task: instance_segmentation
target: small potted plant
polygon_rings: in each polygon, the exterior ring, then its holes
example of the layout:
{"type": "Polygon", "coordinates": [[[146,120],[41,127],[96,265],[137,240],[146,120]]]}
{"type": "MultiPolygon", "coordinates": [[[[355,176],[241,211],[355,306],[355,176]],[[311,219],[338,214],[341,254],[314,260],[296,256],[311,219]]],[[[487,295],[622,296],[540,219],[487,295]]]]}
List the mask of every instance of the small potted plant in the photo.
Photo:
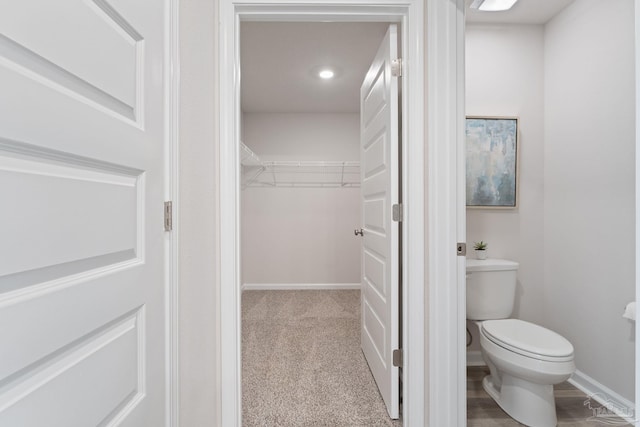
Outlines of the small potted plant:
{"type": "Polygon", "coordinates": [[[480,260],[486,260],[487,258],[487,243],[483,242],[484,241],[474,242],[474,247],[476,255],[476,258],[480,260]]]}

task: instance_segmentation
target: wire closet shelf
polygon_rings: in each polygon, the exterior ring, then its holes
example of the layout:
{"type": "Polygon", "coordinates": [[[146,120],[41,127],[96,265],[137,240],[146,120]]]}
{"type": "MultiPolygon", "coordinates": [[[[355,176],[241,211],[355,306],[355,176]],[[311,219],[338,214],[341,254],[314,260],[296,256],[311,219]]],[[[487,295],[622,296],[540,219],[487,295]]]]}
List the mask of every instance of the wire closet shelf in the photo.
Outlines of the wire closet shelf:
{"type": "Polygon", "coordinates": [[[315,188],[349,188],[360,187],[360,165],[358,161],[262,161],[243,143],[241,153],[243,175],[242,184],[243,188],[252,187],[284,187],[315,188]]]}

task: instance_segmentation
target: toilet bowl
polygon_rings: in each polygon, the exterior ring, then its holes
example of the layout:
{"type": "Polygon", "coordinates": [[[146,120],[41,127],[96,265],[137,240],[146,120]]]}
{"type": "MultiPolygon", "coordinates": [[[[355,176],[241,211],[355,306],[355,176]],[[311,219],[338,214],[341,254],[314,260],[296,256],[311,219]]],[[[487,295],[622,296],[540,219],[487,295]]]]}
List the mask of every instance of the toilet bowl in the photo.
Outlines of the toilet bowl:
{"type": "Polygon", "coordinates": [[[531,323],[515,319],[504,319],[478,322],[482,355],[491,372],[483,381],[483,388],[498,404],[504,411],[517,421],[532,427],[551,427],[557,425],[553,385],[567,380],[575,370],[572,345],[566,339],[552,331],[531,323]]]}
{"type": "Polygon", "coordinates": [[[467,260],[467,319],[475,321],[480,333],[480,343],[482,355],[490,370],[490,374],[483,379],[483,388],[498,404],[506,413],[519,422],[531,427],[555,427],[557,423],[553,385],[567,380],[575,370],[573,345],[560,335],[550,330],[526,321],[507,318],[512,314],[515,292],[517,263],[505,260],[467,260]]]}

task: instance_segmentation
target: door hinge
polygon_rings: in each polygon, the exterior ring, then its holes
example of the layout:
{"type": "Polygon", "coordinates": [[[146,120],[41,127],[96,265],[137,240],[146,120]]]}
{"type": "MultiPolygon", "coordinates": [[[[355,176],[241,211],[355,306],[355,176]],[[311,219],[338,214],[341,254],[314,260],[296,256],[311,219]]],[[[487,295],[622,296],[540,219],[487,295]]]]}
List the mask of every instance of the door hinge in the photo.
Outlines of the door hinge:
{"type": "Polygon", "coordinates": [[[458,242],[457,245],[457,256],[466,256],[466,251],[467,251],[465,242],[458,242]]]}
{"type": "Polygon", "coordinates": [[[164,202],[164,230],[167,231],[171,231],[172,229],[172,224],[173,214],[172,203],[171,201],[168,201],[164,202]]]}
{"type": "Polygon", "coordinates": [[[394,204],[392,207],[392,217],[393,221],[398,222],[402,222],[403,218],[403,205],[401,204],[394,204]]]}
{"type": "Polygon", "coordinates": [[[397,349],[393,350],[393,366],[396,367],[402,367],[403,365],[403,350],[401,349],[397,349]]]}
{"type": "Polygon", "coordinates": [[[398,58],[391,61],[391,72],[392,76],[397,77],[401,77],[402,75],[402,58],[398,58]]]}

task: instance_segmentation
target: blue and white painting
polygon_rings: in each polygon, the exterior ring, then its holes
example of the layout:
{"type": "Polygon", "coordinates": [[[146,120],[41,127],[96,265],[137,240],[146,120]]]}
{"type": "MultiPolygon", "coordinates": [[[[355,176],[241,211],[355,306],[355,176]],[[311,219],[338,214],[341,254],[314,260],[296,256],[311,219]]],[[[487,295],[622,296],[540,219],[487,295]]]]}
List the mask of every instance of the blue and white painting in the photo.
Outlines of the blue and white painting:
{"type": "Polygon", "coordinates": [[[466,204],[470,207],[517,207],[517,118],[466,118],[466,204]]]}

